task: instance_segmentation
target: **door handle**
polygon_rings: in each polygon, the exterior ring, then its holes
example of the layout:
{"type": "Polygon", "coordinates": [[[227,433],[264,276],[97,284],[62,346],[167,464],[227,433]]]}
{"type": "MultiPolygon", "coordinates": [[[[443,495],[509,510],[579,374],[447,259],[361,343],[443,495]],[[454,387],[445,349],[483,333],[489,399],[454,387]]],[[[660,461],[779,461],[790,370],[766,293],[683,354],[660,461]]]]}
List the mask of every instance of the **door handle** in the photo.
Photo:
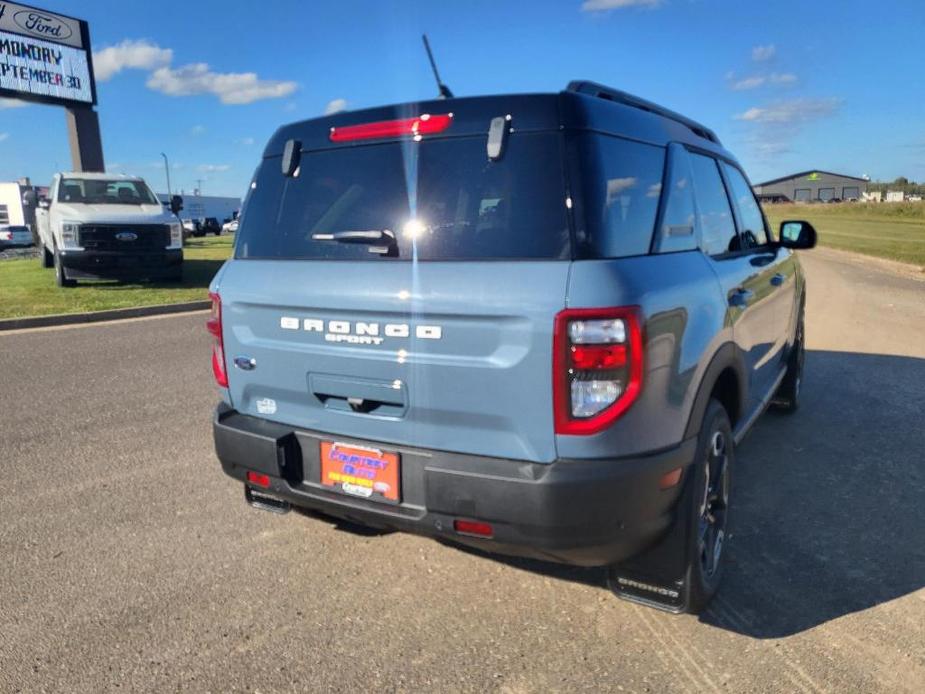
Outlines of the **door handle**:
{"type": "Polygon", "coordinates": [[[754,292],[750,290],[741,287],[732,291],[729,296],[728,302],[731,307],[745,308],[754,296],[754,292]]]}
{"type": "Polygon", "coordinates": [[[771,277],[770,282],[773,286],[781,286],[784,282],[786,278],[783,274],[777,273],[771,277]]]}

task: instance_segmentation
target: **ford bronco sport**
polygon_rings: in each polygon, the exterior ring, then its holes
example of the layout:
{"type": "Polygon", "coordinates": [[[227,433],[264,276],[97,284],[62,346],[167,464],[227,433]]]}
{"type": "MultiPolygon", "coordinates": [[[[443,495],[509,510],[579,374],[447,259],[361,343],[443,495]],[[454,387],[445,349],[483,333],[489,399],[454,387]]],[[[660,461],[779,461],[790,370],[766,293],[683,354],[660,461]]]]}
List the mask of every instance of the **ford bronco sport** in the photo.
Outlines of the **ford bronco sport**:
{"type": "Polygon", "coordinates": [[[574,82],[560,93],[445,99],[338,114],[281,127],[267,145],[244,204],[234,255],[212,281],[212,367],[222,396],[213,423],[215,449],[226,474],[242,481],[250,504],[282,512],[294,505],[370,526],[414,532],[505,554],[608,568],[608,584],[619,596],[677,612],[699,612],[713,595],[720,580],[736,445],[771,402],[791,411],[798,406],[803,358],[804,280],[792,249],[813,247],[816,233],[807,222],[786,222],[775,240],[739,164],[707,127],[642,99],[590,82],[574,82]]]}

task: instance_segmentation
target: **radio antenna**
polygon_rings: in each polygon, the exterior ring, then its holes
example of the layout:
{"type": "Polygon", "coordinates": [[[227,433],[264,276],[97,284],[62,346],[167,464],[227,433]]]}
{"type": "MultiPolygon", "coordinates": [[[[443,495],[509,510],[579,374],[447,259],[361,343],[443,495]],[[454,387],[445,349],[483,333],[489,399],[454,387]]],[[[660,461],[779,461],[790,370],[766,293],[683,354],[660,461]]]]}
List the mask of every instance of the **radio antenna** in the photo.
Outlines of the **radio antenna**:
{"type": "Polygon", "coordinates": [[[454,96],[450,89],[441,81],[428,39],[427,35],[423,33],[422,37],[426,52],[437,83],[439,94],[439,98],[443,99],[450,98],[454,98],[454,96]]]}

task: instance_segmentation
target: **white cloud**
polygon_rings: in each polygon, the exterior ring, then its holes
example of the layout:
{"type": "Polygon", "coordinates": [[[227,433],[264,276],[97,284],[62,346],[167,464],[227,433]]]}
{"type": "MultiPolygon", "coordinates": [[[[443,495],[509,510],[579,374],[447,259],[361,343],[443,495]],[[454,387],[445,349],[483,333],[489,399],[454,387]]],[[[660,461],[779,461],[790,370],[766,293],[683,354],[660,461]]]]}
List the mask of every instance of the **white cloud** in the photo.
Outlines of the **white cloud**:
{"type": "Polygon", "coordinates": [[[172,61],[173,53],[172,49],[164,49],[153,43],[146,40],[131,40],[127,39],[114,46],[107,47],[93,54],[94,73],[98,81],[107,81],[124,69],[142,69],[149,70],[167,65],[172,61]]]}
{"type": "Polygon", "coordinates": [[[227,164],[200,164],[197,168],[200,172],[207,173],[211,173],[224,172],[230,170],[231,166],[227,164]]]}
{"type": "Polygon", "coordinates": [[[10,134],[6,132],[2,132],[1,134],[0,132],[0,142],[2,142],[8,139],[9,135],[10,134]]]}
{"type": "Polygon", "coordinates": [[[762,62],[769,60],[776,54],[776,48],[774,44],[770,44],[766,45],[760,45],[753,47],[751,54],[753,61],[762,62]]]}
{"type": "Polygon", "coordinates": [[[587,12],[596,12],[627,8],[634,6],[648,7],[653,8],[659,6],[663,0],[585,0],[581,6],[581,10],[587,12]]]}
{"type": "Polygon", "coordinates": [[[735,81],[730,85],[731,89],[738,91],[753,89],[764,85],[767,80],[765,76],[759,75],[748,77],[735,81]]]}
{"type": "Polygon", "coordinates": [[[255,144],[255,139],[252,137],[244,137],[236,140],[236,144],[247,146],[251,146],[255,144]]]}
{"type": "Polygon", "coordinates": [[[764,107],[753,107],[734,117],[739,120],[762,123],[781,124],[806,123],[833,114],[841,104],[841,99],[835,98],[811,99],[806,98],[786,101],[778,101],[764,107]]]}
{"type": "Polygon", "coordinates": [[[191,135],[197,136],[201,135],[206,132],[206,127],[200,124],[197,124],[192,127],[190,131],[191,135]]]}
{"type": "Polygon", "coordinates": [[[791,73],[772,73],[769,78],[771,83],[780,85],[787,84],[794,84],[797,80],[797,76],[791,73]]]}
{"type": "Polygon", "coordinates": [[[332,115],[341,111],[344,111],[347,107],[347,102],[344,98],[340,98],[329,101],[324,110],[324,115],[332,115]]]}
{"type": "Polygon", "coordinates": [[[153,72],[149,77],[146,84],[151,89],[172,96],[182,96],[202,94],[214,94],[225,104],[247,104],[264,99],[285,97],[293,93],[297,88],[297,83],[290,81],[261,80],[255,73],[220,73],[211,71],[207,63],[194,63],[176,68],[162,67],[153,72]]]}
{"type": "Polygon", "coordinates": [[[838,98],[822,98],[814,99],[805,98],[799,99],[776,101],[764,106],[753,107],[734,117],[746,123],[750,131],[746,139],[749,147],[757,158],[768,161],[772,160],[781,155],[792,151],[791,146],[794,140],[810,123],[834,115],[841,106],[842,100],[838,98]]]}
{"type": "Polygon", "coordinates": [[[787,85],[795,83],[797,79],[796,75],[789,73],[772,73],[769,75],[754,75],[736,80],[733,73],[727,73],[727,78],[730,82],[730,89],[737,91],[741,91],[753,89],[769,84],[776,85],[787,85]]]}
{"type": "Polygon", "coordinates": [[[29,105],[29,103],[21,100],[9,98],[0,98],[0,109],[5,109],[20,108],[25,107],[29,105]]]}

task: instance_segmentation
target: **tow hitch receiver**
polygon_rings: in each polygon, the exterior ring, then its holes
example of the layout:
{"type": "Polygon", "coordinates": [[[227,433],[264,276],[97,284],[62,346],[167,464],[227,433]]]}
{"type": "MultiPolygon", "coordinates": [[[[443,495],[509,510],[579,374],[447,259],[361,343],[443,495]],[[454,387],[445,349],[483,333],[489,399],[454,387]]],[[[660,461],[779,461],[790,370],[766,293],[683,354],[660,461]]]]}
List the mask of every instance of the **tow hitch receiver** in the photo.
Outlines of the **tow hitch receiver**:
{"type": "Polygon", "coordinates": [[[291,510],[291,506],[289,502],[266,493],[255,490],[245,484],[245,498],[248,504],[256,508],[279,514],[286,514],[291,510]]]}

